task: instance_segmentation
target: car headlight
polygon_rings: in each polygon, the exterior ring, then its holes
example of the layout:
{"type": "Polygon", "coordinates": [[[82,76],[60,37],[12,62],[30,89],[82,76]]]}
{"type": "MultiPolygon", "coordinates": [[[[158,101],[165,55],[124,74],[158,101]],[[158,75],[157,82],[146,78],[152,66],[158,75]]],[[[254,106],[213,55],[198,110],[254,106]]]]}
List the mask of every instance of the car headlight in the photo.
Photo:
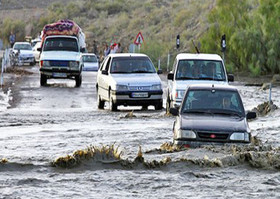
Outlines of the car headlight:
{"type": "Polygon", "coordinates": [[[117,85],[116,88],[117,91],[127,91],[128,90],[128,86],[126,85],[117,85]]]}
{"type": "Polygon", "coordinates": [[[151,90],[161,90],[161,84],[156,84],[151,86],[151,90]]]}
{"type": "Polygon", "coordinates": [[[179,138],[195,139],[196,138],[196,134],[195,132],[191,130],[177,129],[177,130],[175,129],[176,132],[175,132],[177,140],[179,138]]]}
{"type": "Polygon", "coordinates": [[[250,140],[249,135],[248,133],[239,132],[235,132],[231,134],[233,135],[230,136],[230,140],[239,141],[247,141],[249,142],[250,141],[249,138],[250,140]]]}
{"type": "Polygon", "coordinates": [[[185,91],[186,90],[176,90],[176,94],[175,96],[176,100],[177,98],[182,99],[184,97],[185,91]]]}
{"type": "Polygon", "coordinates": [[[70,68],[78,68],[79,66],[79,62],[77,61],[70,61],[69,64],[70,68]]]}
{"type": "Polygon", "coordinates": [[[46,67],[50,67],[50,61],[41,61],[40,64],[40,66],[46,67]]]}

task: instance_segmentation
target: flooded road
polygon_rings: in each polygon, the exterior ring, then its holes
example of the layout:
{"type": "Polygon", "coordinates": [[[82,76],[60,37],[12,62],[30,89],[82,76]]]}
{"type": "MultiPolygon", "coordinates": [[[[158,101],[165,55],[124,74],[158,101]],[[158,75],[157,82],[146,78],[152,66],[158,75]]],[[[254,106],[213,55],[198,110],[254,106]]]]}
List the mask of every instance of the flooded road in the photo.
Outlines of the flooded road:
{"type": "MultiPolygon", "coordinates": [[[[280,113],[278,109],[249,123],[253,133],[263,144],[255,143],[248,146],[229,145],[221,146],[207,146],[196,149],[176,149],[171,147],[172,137],[172,128],[174,117],[164,115],[166,110],[156,111],[151,107],[144,111],[139,107],[123,107],[117,112],[109,112],[107,103],[104,110],[97,110],[95,85],[96,79],[96,72],[84,72],[82,86],[76,89],[74,80],[48,80],[48,86],[40,88],[38,67],[29,68],[34,74],[24,76],[20,81],[15,84],[8,96],[1,93],[3,104],[10,99],[10,109],[0,109],[0,165],[0,198],[261,198],[280,198],[280,113]],[[125,117],[132,111],[135,117],[125,117]]],[[[246,87],[243,82],[238,81],[233,84],[239,88],[246,110],[250,110],[268,99],[269,91],[252,86],[246,87]]],[[[280,87],[275,87],[272,94],[272,98],[275,105],[280,106],[280,87]]],[[[167,86],[166,80],[163,76],[163,86],[167,86]]]]}

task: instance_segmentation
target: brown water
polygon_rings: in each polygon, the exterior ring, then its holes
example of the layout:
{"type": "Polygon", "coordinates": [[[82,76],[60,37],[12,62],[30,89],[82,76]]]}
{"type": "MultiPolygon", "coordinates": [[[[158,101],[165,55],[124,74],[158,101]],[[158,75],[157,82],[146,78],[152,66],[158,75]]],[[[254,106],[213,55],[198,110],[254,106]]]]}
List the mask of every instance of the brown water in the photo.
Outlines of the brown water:
{"type": "MultiPolygon", "coordinates": [[[[97,110],[96,106],[95,89],[96,73],[84,73],[82,88],[76,88],[73,80],[51,80],[48,87],[39,87],[38,67],[31,70],[35,73],[25,77],[13,87],[9,97],[1,93],[3,105],[0,114],[0,159],[4,163],[0,163],[0,198],[261,198],[280,198],[280,158],[279,147],[280,134],[279,109],[249,123],[252,130],[252,134],[258,138],[253,144],[245,146],[241,145],[207,146],[195,149],[180,149],[172,147],[172,128],[174,117],[166,116],[164,111],[155,111],[151,108],[145,112],[136,106],[133,113],[136,117],[125,117],[133,108],[121,108],[121,111],[112,113],[105,106],[105,110],[97,110]],[[7,99],[11,100],[11,108],[5,109],[7,99]]],[[[240,90],[246,110],[250,110],[268,99],[268,90],[264,91],[257,87],[246,87],[242,81],[234,83],[240,90]]],[[[280,88],[273,88],[272,98],[275,105],[280,106],[280,88]]],[[[163,77],[164,87],[167,81],[163,77]]]]}

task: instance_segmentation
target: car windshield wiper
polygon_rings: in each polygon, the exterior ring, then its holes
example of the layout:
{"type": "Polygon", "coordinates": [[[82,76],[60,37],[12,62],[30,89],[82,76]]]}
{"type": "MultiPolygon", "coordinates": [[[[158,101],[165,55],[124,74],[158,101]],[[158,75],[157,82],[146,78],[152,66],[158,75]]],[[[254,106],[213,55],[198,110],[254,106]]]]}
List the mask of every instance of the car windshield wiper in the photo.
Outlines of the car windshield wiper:
{"type": "Polygon", "coordinates": [[[196,78],[190,77],[177,77],[177,80],[192,80],[196,78]]]}
{"type": "Polygon", "coordinates": [[[214,114],[212,112],[208,110],[203,110],[195,109],[193,110],[184,110],[183,113],[187,113],[200,114],[214,114]]]}
{"type": "Polygon", "coordinates": [[[219,112],[216,111],[212,113],[217,114],[226,115],[235,116],[242,117],[242,114],[238,112],[229,112],[217,111],[219,112]]]}
{"type": "Polygon", "coordinates": [[[200,77],[197,79],[208,80],[220,81],[224,81],[226,80],[218,78],[208,77],[200,77]]]}
{"type": "Polygon", "coordinates": [[[152,71],[138,70],[136,71],[132,71],[132,73],[154,73],[152,71]]]}
{"type": "Polygon", "coordinates": [[[129,73],[131,72],[123,71],[115,71],[110,73],[116,74],[114,73],[129,73]]]}

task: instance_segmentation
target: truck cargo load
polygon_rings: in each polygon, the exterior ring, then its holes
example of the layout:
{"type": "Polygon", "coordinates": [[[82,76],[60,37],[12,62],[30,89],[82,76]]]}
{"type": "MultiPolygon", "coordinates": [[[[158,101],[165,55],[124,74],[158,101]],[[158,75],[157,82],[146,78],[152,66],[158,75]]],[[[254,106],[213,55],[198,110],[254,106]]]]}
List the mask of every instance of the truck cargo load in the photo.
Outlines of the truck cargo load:
{"type": "Polygon", "coordinates": [[[85,38],[85,34],[83,33],[81,28],[74,22],[66,19],[67,20],[60,20],[57,22],[50,24],[45,25],[43,29],[42,42],[42,44],[44,40],[47,36],[56,35],[64,35],[75,36],[77,37],[79,42],[80,48],[86,48],[85,38]]]}

